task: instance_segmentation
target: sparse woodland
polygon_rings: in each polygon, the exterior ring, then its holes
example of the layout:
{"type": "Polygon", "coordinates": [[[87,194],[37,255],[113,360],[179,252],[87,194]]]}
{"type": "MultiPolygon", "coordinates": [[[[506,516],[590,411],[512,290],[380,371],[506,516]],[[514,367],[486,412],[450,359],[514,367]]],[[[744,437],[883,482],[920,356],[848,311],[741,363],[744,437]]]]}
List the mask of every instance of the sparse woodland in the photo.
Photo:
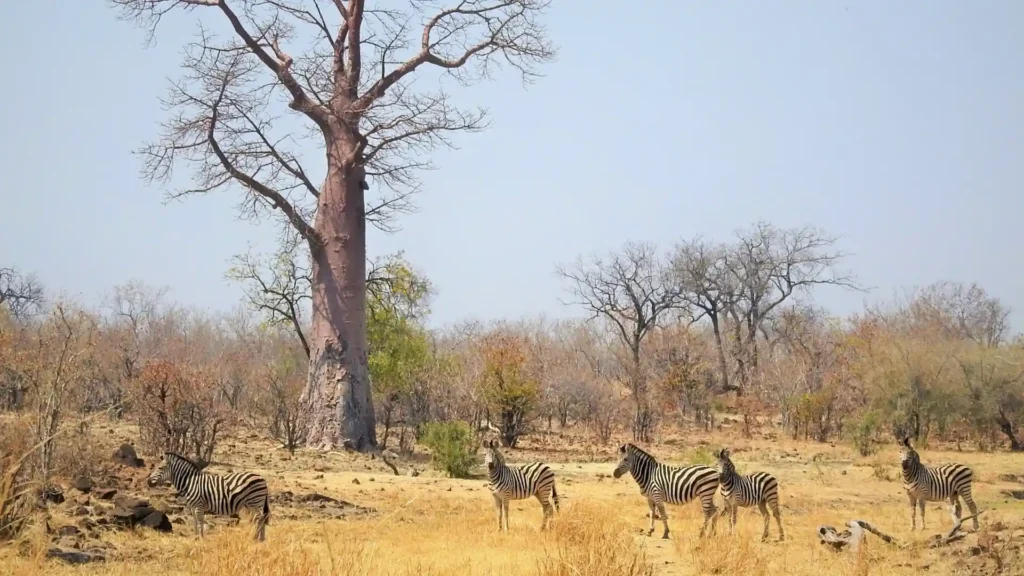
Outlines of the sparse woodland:
{"type": "MultiPolygon", "coordinates": [[[[566,280],[566,304],[589,316],[572,320],[520,319],[491,323],[467,322],[438,329],[427,328],[431,284],[398,255],[370,266],[367,319],[378,443],[401,453],[412,454],[428,423],[462,421],[477,435],[496,434],[507,448],[534,432],[574,431],[606,444],[615,432],[646,442],[657,441],[661,430],[714,429],[724,417],[740,421],[743,434],[767,430],[796,439],[853,443],[864,456],[902,432],[924,445],[935,440],[978,450],[1021,450],[1020,424],[1024,418],[1024,342],[1008,333],[1007,308],[977,285],[938,283],[843,319],[813,305],[815,289],[857,289],[853,275],[839,272],[843,257],[823,234],[812,230],[782,230],[761,223],[729,243],[683,242],[669,251],[633,243],[614,253],[558,268],[566,280]]],[[[207,462],[219,439],[237,427],[261,431],[292,450],[304,444],[299,398],[308,375],[305,336],[308,290],[299,265],[280,259],[273,280],[261,279],[259,268],[237,266],[229,273],[244,284],[248,298],[233,312],[213,316],[176,305],[164,291],[135,282],[112,288],[103,305],[92,310],[45,296],[37,282],[6,270],[5,301],[0,317],[0,408],[31,422],[30,444],[42,442],[37,469],[44,484],[53,472],[61,425],[104,411],[137,425],[139,445],[151,454],[170,449],[207,462]]]]}
{"type": "MultiPolygon", "coordinates": [[[[148,461],[168,450],[207,466],[259,466],[267,475],[274,512],[312,495],[322,516],[333,505],[361,506],[299,491],[317,481],[337,492],[341,476],[381,455],[398,480],[417,481],[415,498],[398,494],[414,484],[346,476],[342,489],[388,510],[374,525],[336,521],[317,533],[291,510],[271,523],[269,541],[317,543],[311,547],[267,543],[257,564],[238,539],[183,551],[164,541],[119,541],[141,563],[167,558],[188,573],[227,574],[244,565],[254,574],[461,573],[471,559],[502,575],[513,572],[487,562],[525,550],[540,574],[653,575],[648,549],[637,545],[629,512],[644,513],[642,498],[607,479],[618,442],[631,441],[709,464],[706,438],[741,445],[739,461],[775,466],[795,539],[836,500],[836,471],[818,462],[843,450],[850,489],[864,489],[859,508],[896,524],[893,438],[907,436],[922,450],[937,446],[1003,462],[1024,450],[1024,337],[1012,331],[1008,306],[977,284],[938,281],[885,298],[857,278],[838,238],[814,227],[786,228],[759,221],[713,241],[681,230],[675,245],[629,242],[612,251],[551,264],[562,281],[563,316],[461,322],[439,327],[429,321],[435,285],[401,253],[370,260],[366,252],[366,225],[391,233],[412,204],[434,149],[452,146],[454,135],[487,128],[484,110],[457,107],[441,80],[469,85],[489,78],[502,65],[531,82],[557,53],[542,23],[548,0],[413,0],[383,3],[213,0],[109,0],[121,18],[139,24],[151,38],[163,18],[196,17],[198,34],[184,45],[182,69],[163,102],[168,112],[155,139],[139,148],[144,179],[167,185],[174,169],[191,171],[191,184],[168,195],[236,194],[240,217],[279,226],[281,243],[274,254],[240,253],[224,272],[245,294],[231,312],[195,310],[162,287],[135,280],[112,286],[97,304],[79,301],[0,261],[0,545],[51,528],[52,491],[97,476],[111,481],[109,448],[90,427],[100,421],[110,437],[130,429],[130,441],[148,461]],[[511,462],[540,445],[552,455],[569,504],[550,547],[532,534],[505,541],[482,535],[492,525],[474,473],[483,439],[498,439],[511,462]],[[853,292],[875,303],[853,314],[837,315],[821,304],[828,291],[853,292]],[[812,481],[808,462],[765,449],[797,444],[815,450],[812,481]],[[415,465],[429,461],[447,483],[443,491],[415,465]],[[414,564],[440,549],[436,569],[414,564]],[[401,524],[382,524],[405,511],[401,524]],[[792,488],[806,500],[787,500],[792,488]]],[[[761,573],[787,555],[724,540],[698,544],[678,539],[676,553],[702,573],[761,573]]],[[[1003,573],[1004,551],[1024,541],[1024,532],[1009,524],[974,539],[977,556],[1003,573]]],[[[792,544],[802,564],[782,566],[787,574],[819,574],[821,555],[792,544]]],[[[89,487],[76,494],[89,521],[99,507],[89,487]]],[[[1020,483],[1019,476],[978,471],[987,482],[1020,483]]],[[[915,550],[900,560],[911,574],[925,563],[915,550]]],[[[123,483],[136,491],[140,477],[130,465],[123,483]]],[[[20,550],[25,574],[43,565],[20,550]]],[[[976,492],[980,503],[1000,499],[985,487],[976,492]]],[[[856,566],[894,564],[881,554],[856,566]]],[[[128,561],[120,573],[139,573],[128,561]]],[[[841,573],[868,573],[845,565],[841,573]]]]}

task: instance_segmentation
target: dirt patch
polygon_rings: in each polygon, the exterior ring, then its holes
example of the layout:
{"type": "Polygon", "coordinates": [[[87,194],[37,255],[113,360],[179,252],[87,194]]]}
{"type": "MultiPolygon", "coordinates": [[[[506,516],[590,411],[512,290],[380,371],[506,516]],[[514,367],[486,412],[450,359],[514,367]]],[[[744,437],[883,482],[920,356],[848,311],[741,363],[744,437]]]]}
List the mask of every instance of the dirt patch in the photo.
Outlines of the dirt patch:
{"type": "Polygon", "coordinates": [[[376,510],[351,503],[318,493],[295,494],[289,490],[271,494],[272,515],[277,515],[289,519],[322,518],[342,518],[365,515],[376,515],[376,510]]]}

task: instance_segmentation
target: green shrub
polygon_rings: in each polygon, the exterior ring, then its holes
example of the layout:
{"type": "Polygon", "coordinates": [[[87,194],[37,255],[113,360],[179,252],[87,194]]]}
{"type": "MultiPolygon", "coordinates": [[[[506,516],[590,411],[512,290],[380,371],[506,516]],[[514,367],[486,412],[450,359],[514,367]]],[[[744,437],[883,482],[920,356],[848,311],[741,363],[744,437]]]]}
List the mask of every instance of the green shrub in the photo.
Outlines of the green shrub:
{"type": "Polygon", "coordinates": [[[881,419],[877,412],[871,411],[864,414],[856,425],[854,433],[854,442],[861,456],[868,456],[872,454],[877,450],[874,441],[882,424],[881,419]]]}
{"type": "Polygon", "coordinates": [[[447,472],[450,478],[467,478],[471,467],[475,464],[475,451],[476,446],[471,429],[466,423],[459,421],[431,422],[425,425],[421,442],[432,451],[432,463],[435,468],[447,472]]]}
{"type": "Polygon", "coordinates": [[[707,447],[698,447],[689,451],[686,458],[687,465],[697,464],[714,467],[717,466],[717,457],[707,447]]]}

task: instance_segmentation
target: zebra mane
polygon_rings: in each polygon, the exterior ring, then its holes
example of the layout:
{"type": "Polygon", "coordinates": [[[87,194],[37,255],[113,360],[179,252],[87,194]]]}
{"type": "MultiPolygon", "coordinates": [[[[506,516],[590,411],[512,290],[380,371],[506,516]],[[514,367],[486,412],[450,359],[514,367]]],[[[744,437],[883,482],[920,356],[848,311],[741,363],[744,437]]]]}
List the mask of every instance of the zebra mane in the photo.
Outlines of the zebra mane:
{"type": "Polygon", "coordinates": [[[164,455],[168,461],[169,465],[171,461],[175,461],[187,464],[190,468],[196,472],[202,471],[199,465],[188,458],[179,454],[172,452],[165,452],[164,455]]]}
{"type": "Polygon", "coordinates": [[[626,443],[627,450],[631,450],[634,454],[638,454],[651,460],[657,463],[658,461],[654,456],[632,443],[626,443]]]}

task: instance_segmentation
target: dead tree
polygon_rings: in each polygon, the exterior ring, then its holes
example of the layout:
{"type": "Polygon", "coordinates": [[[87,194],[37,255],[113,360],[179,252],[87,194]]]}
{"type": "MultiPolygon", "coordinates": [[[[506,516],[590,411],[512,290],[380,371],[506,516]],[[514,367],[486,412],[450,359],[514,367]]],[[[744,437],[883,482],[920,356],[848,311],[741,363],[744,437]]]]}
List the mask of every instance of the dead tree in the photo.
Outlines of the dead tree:
{"type": "Polygon", "coordinates": [[[758,335],[763,332],[764,323],[776,309],[793,296],[817,286],[829,285],[852,289],[861,289],[852,275],[837,268],[845,253],[833,249],[837,239],[813,228],[779,229],[765,222],[758,222],[751,230],[739,232],[736,244],[730,247],[727,257],[729,283],[735,287],[735,295],[728,308],[736,350],[737,374],[741,382],[731,385],[740,394],[758,368],[758,335]]]}
{"type": "Polygon", "coordinates": [[[736,389],[730,384],[729,373],[722,336],[727,312],[732,306],[737,293],[729,272],[727,257],[728,251],[725,246],[710,244],[698,238],[678,245],[671,259],[671,278],[682,299],[695,311],[694,322],[706,317],[711,324],[716,347],[718,367],[722,389],[727,392],[736,389]]]}
{"type": "Polygon", "coordinates": [[[171,195],[202,194],[233,186],[242,192],[241,215],[253,219],[272,212],[300,236],[311,254],[310,368],[303,399],[307,444],[324,448],[345,444],[361,451],[376,449],[375,422],[366,352],[366,222],[391,231],[395,215],[410,210],[410,195],[418,190],[417,172],[431,165],[425,154],[437,146],[450,145],[452,133],[482,130],[486,125],[483,110],[460,110],[439,87],[429,92],[415,91],[412,78],[428,73],[447,74],[464,83],[487,77],[498,65],[509,64],[527,81],[536,76],[536,66],[555,56],[539,18],[550,0],[454,0],[446,8],[433,1],[409,0],[371,7],[363,0],[283,0],[259,2],[236,0],[110,0],[123,17],[144,25],[152,37],[163,15],[190,10],[201,20],[196,40],[186,45],[182,78],[174,83],[164,103],[172,111],[159,140],[142,148],[144,177],[166,182],[175,166],[185,164],[194,168],[194,186],[171,195]],[[297,150],[303,139],[322,150],[324,182],[314,183],[314,172],[303,165],[313,158],[297,150]],[[201,23],[214,18],[232,31],[218,39],[201,23]],[[367,203],[368,177],[383,195],[367,203]],[[301,54],[295,51],[301,46],[313,46],[301,54]]]}
{"type": "Polygon", "coordinates": [[[971,520],[981,515],[982,511],[979,511],[975,514],[962,518],[956,520],[952,528],[944,535],[940,534],[932,536],[928,542],[929,547],[940,547],[965,538],[966,534],[961,531],[963,525],[966,521],[971,520]]]}
{"type": "MultiPolygon", "coordinates": [[[[856,553],[863,542],[865,532],[872,533],[888,544],[898,546],[899,544],[896,539],[863,520],[852,520],[847,523],[848,529],[839,532],[833,526],[819,526],[817,532],[820,544],[825,545],[837,551],[848,549],[856,553]]],[[[928,539],[926,545],[931,548],[944,546],[962,539],[966,536],[961,530],[964,523],[980,515],[982,511],[978,513],[961,519],[957,519],[950,531],[945,534],[937,534],[928,539]]]]}
{"type": "Polygon", "coordinates": [[[663,321],[670,311],[677,308],[681,301],[679,293],[666,279],[656,248],[649,244],[628,243],[621,251],[612,253],[606,258],[594,257],[587,262],[581,258],[571,267],[559,266],[557,272],[570,283],[570,291],[575,299],[569,303],[582,306],[591,314],[592,319],[601,318],[609,322],[619,338],[629,351],[629,365],[627,369],[627,378],[635,404],[633,435],[636,441],[649,442],[653,424],[653,413],[648,392],[647,379],[641,365],[641,350],[644,339],[663,321]]]}
{"type": "Polygon", "coordinates": [[[16,269],[7,267],[0,267],[0,306],[7,307],[14,318],[23,318],[41,309],[43,302],[43,287],[33,275],[24,275],[16,269]]]}
{"type": "Polygon", "coordinates": [[[851,551],[857,552],[863,540],[865,531],[872,533],[888,544],[897,545],[896,540],[863,520],[851,520],[847,525],[849,529],[840,532],[831,526],[820,526],[817,531],[820,543],[828,546],[837,551],[842,550],[848,546],[851,551]]]}

